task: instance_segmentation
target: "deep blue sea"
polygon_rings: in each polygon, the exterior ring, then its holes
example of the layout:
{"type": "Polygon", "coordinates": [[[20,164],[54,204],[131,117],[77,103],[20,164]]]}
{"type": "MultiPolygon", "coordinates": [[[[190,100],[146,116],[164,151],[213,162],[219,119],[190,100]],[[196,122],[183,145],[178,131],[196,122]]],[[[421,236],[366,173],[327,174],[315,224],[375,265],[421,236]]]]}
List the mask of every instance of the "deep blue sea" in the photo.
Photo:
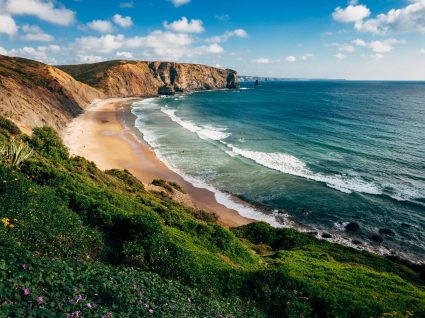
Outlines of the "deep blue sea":
{"type": "Polygon", "coordinates": [[[317,231],[319,237],[325,232],[333,235],[331,240],[358,248],[363,248],[386,254],[392,253],[418,261],[425,261],[425,82],[311,81],[283,81],[279,82],[264,82],[255,89],[253,83],[242,83],[242,89],[179,94],[175,96],[147,99],[133,104],[132,112],[137,116],[136,125],[145,140],[168,165],[194,183],[214,187],[220,202],[238,209],[241,214],[268,222],[276,226],[291,226],[310,231],[317,231]],[[383,228],[391,229],[396,236],[382,235],[384,243],[376,243],[370,237],[383,228]],[[360,230],[354,233],[346,231],[345,226],[349,221],[360,224],[360,230]],[[238,197],[249,203],[252,207],[242,206],[232,202],[232,197],[238,197]],[[362,241],[361,245],[354,244],[353,240],[362,241]]]}

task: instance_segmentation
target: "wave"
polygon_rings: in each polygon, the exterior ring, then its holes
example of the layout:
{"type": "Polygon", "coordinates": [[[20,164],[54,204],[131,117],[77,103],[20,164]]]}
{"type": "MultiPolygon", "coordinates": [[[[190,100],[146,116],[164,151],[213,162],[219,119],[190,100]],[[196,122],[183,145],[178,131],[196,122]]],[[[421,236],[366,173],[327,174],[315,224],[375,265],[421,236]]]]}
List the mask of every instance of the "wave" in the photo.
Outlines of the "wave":
{"type": "Polygon", "coordinates": [[[197,125],[193,122],[184,120],[175,115],[177,110],[165,108],[164,107],[160,109],[164,113],[169,116],[170,119],[178,124],[187,130],[197,134],[201,139],[222,140],[228,138],[231,134],[226,132],[227,128],[223,128],[215,127],[211,125],[206,125],[202,127],[197,125]]]}
{"type": "Polygon", "coordinates": [[[251,160],[265,167],[288,174],[316,181],[323,182],[330,187],[345,193],[359,192],[371,194],[382,194],[382,192],[378,185],[365,181],[358,177],[338,175],[331,176],[315,173],[308,169],[305,163],[291,155],[283,153],[270,153],[241,149],[230,144],[226,144],[231,148],[232,152],[251,160]]]}

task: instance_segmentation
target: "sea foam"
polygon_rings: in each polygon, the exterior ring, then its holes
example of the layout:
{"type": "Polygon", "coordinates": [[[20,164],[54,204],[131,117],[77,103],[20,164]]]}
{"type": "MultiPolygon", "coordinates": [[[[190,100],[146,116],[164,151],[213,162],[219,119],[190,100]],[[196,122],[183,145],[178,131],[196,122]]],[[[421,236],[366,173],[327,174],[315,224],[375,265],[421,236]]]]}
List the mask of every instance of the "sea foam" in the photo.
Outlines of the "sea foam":
{"type": "Polygon", "coordinates": [[[267,168],[279,171],[288,174],[324,183],[330,187],[345,193],[359,192],[371,194],[382,194],[382,190],[376,184],[362,180],[360,177],[339,175],[325,175],[313,172],[308,168],[304,162],[294,156],[283,153],[271,153],[256,151],[242,149],[229,144],[226,145],[232,150],[232,152],[251,160],[267,168]]]}
{"type": "Polygon", "coordinates": [[[187,130],[197,134],[201,139],[221,140],[228,138],[231,134],[226,132],[226,128],[215,127],[211,125],[199,126],[193,122],[182,119],[176,115],[177,110],[173,109],[169,109],[162,106],[161,111],[170,117],[169,118],[178,124],[187,130]]]}

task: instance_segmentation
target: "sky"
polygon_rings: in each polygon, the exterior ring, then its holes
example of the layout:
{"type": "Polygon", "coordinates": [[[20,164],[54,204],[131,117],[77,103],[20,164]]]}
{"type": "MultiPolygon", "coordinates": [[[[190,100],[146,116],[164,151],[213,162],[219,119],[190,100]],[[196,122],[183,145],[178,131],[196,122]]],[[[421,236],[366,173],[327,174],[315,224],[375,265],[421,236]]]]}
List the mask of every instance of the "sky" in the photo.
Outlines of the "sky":
{"type": "Polygon", "coordinates": [[[0,54],[25,57],[50,64],[69,64],[90,63],[114,59],[176,61],[204,64],[237,70],[240,75],[264,76],[292,78],[325,78],[401,80],[425,80],[425,0],[224,0],[110,0],[0,0],[0,54]]]}

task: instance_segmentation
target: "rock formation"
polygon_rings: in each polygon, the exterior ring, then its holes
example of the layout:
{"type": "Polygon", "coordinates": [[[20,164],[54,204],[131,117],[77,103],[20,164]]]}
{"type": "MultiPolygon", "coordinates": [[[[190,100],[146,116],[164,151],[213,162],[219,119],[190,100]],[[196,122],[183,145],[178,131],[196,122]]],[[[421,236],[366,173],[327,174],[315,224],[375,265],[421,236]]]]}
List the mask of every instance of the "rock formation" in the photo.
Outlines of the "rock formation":
{"type": "Polygon", "coordinates": [[[120,60],[84,65],[77,65],[59,66],[59,68],[73,76],[75,79],[92,86],[103,92],[109,97],[155,96],[159,94],[171,94],[178,92],[233,88],[239,88],[237,73],[235,71],[227,69],[227,70],[196,64],[184,64],[169,62],[159,62],[127,61],[120,60]]]}

